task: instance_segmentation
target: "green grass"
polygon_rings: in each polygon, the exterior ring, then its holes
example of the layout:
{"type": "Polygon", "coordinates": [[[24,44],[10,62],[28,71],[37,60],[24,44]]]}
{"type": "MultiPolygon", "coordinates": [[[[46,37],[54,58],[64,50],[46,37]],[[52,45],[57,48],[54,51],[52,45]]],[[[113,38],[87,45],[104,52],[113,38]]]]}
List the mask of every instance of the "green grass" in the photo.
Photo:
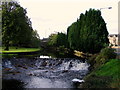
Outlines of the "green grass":
{"type": "Polygon", "coordinates": [[[120,60],[116,59],[112,59],[110,60],[106,63],[100,66],[100,67],[93,71],[84,78],[84,80],[87,82],[83,83],[83,86],[82,84],[83,88],[120,88],[120,60]]]}
{"type": "Polygon", "coordinates": [[[120,60],[116,59],[112,59],[104,65],[101,66],[97,72],[96,70],[96,75],[99,76],[111,76],[115,78],[119,78],[117,77],[120,76],[120,60]]]}
{"type": "MultiPolygon", "coordinates": [[[[2,53],[13,53],[26,52],[32,52],[39,51],[41,49],[39,48],[21,48],[17,47],[19,48],[14,47],[10,47],[9,50],[9,51],[4,50],[5,47],[2,47],[2,53]]],[[[0,50],[1,50],[1,49],[0,48],[0,50]]]]}

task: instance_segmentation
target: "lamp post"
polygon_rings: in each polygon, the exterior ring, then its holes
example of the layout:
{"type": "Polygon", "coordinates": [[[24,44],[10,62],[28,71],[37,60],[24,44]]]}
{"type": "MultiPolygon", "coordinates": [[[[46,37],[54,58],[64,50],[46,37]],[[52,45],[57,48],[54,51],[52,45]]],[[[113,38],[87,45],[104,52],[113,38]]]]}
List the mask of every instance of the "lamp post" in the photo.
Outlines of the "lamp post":
{"type": "MultiPolygon", "coordinates": [[[[112,7],[106,7],[98,9],[101,11],[103,9],[112,9],[112,7]]],[[[107,24],[107,23],[106,22],[106,24],[107,24]]]]}
{"type": "Polygon", "coordinates": [[[103,8],[100,8],[100,10],[105,9],[112,9],[112,7],[107,7],[103,8]]]}

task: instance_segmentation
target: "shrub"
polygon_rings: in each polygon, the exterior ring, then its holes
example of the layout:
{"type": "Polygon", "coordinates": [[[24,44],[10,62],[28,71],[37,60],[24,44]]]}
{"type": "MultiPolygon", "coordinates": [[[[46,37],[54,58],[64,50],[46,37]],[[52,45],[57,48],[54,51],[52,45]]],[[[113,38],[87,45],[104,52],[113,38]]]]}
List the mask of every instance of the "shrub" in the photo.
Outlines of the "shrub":
{"type": "Polygon", "coordinates": [[[89,63],[90,61],[91,66],[90,69],[94,69],[105,63],[110,59],[115,59],[116,58],[116,54],[114,49],[110,48],[105,48],[101,50],[100,53],[95,55],[91,57],[89,63]]]}
{"type": "Polygon", "coordinates": [[[116,58],[116,54],[114,49],[110,48],[106,48],[102,49],[100,53],[95,59],[96,62],[103,64],[110,59],[115,59],[116,58]]]}
{"type": "Polygon", "coordinates": [[[116,58],[116,56],[115,49],[109,48],[105,48],[101,50],[100,54],[102,57],[103,58],[108,59],[112,59],[116,58]]]}

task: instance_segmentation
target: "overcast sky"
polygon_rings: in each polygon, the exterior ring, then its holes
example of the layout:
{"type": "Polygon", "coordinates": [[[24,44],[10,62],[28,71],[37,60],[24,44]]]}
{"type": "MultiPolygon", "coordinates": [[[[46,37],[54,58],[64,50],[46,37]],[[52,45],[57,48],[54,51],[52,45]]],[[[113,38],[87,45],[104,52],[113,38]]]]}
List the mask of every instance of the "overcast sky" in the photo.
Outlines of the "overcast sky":
{"type": "Polygon", "coordinates": [[[32,24],[33,29],[37,30],[40,36],[40,38],[47,37],[52,33],[59,32],[65,32],[67,31],[67,27],[69,26],[79,18],[80,14],[81,13],[85,13],[85,11],[90,9],[91,8],[98,9],[103,8],[107,8],[105,9],[101,9],[102,15],[104,19],[107,24],[107,28],[109,33],[111,34],[115,34],[118,33],[118,0],[19,0],[21,6],[25,8],[27,8],[28,17],[31,18],[32,24]],[[112,9],[107,9],[108,6],[112,7],[112,9]]]}

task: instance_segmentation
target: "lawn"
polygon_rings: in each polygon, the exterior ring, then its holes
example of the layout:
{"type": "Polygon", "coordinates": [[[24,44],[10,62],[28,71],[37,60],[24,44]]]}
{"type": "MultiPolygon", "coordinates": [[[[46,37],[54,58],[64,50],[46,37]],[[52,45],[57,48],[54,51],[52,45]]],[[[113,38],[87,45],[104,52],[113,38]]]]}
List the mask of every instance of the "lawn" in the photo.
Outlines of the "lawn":
{"type": "Polygon", "coordinates": [[[17,53],[22,52],[20,53],[25,52],[33,52],[41,50],[39,49],[41,48],[21,48],[17,47],[19,48],[14,47],[10,47],[9,50],[9,51],[4,50],[5,47],[3,47],[1,48],[0,46],[0,50],[2,50],[2,53],[17,53]]]}

